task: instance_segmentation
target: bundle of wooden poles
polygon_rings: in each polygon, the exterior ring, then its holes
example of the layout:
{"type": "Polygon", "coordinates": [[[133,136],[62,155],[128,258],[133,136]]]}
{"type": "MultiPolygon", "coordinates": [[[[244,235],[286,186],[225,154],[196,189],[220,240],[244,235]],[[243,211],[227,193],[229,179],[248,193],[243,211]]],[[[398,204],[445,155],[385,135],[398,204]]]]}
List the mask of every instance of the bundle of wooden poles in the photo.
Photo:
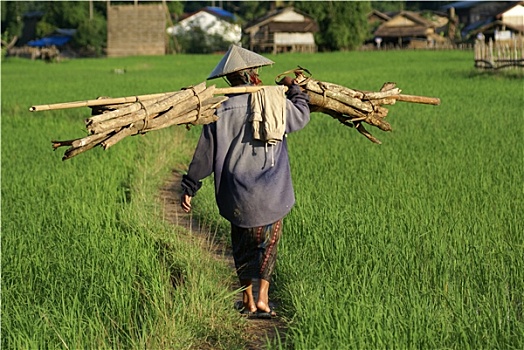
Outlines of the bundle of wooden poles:
{"type": "Polygon", "coordinates": [[[174,125],[207,124],[217,120],[216,109],[228,97],[222,96],[215,96],[215,86],[206,87],[205,81],[195,86],[171,93],[167,93],[118,98],[114,99],[108,98],[52,105],[35,106],[30,109],[34,111],[76,107],[82,105],[92,107],[92,117],[85,119],[85,123],[88,135],[78,139],[62,141],[52,141],[54,149],[65,146],[69,146],[62,159],[66,160],[99,145],[106,149],[114,145],[126,137],[164,128],[174,125]]]}
{"type": "MultiPolygon", "coordinates": [[[[92,100],[32,106],[29,111],[40,111],[91,106],[91,117],[84,120],[88,135],[77,139],[62,141],[52,141],[53,149],[68,146],[62,159],[67,160],[99,145],[106,150],[126,137],[141,134],[175,125],[203,125],[217,120],[216,109],[229,98],[225,96],[214,96],[232,93],[250,93],[260,90],[262,86],[255,86],[224,88],[217,88],[213,85],[208,87],[203,83],[174,92],[117,98],[104,97],[92,100]]],[[[331,83],[314,80],[306,69],[300,67],[281,74],[276,79],[291,72],[295,74],[295,80],[310,97],[310,107],[312,112],[319,112],[329,115],[347,126],[353,127],[373,142],[381,143],[363,127],[363,122],[389,132],[392,126],[384,120],[389,111],[383,105],[391,105],[398,101],[438,105],[441,101],[437,98],[399,94],[401,90],[392,83],[385,83],[378,92],[360,91],[331,83]]]]}
{"type": "MultiPolygon", "coordinates": [[[[436,105],[440,105],[440,99],[431,97],[408,95],[401,94],[401,90],[397,88],[395,83],[390,82],[384,83],[379,92],[356,90],[332,83],[315,80],[307,69],[300,67],[292,71],[295,73],[295,80],[310,97],[310,107],[312,112],[321,112],[329,115],[336,119],[346,126],[353,127],[372,142],[379,144],[382,143],[364,128],[363,122],[384,131],[392,131],[391,125],[385,119],[388,113],[388,109],[383,105],[392,105],[399,101],[436,105]]],[[[291,70],[281,74],[281,75],[290,74],[291,70]]],[[[278,81],[280,76],[276,76],[278,81]]]]}

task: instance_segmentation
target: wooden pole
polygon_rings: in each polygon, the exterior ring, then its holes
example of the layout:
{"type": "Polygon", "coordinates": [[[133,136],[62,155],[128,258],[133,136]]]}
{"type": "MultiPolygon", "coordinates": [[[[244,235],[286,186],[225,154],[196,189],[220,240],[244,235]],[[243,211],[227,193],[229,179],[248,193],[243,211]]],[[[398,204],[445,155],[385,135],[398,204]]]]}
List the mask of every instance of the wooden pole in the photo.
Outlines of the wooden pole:
{"type": "Polygon", "coordinates": [[[440,105],[440,101],[441,102],[439,98],[427,97],[424,96],[406,95],[401,94],[399,95],[389,97],[398,101],[401,101],[415,103],[423,104],[436,105],[440,105]]]}
{"type": "Polygon", "coordinates": [[[139,100],[143,100],[162,97],[170,94],[174,94],[174,92],[167,93],[163,93],[146,95],[133,96],[117,98],[97,99],[91,100],[79,101],[60,103],[45,105],[39,105],[31,106],[28,110],[32,112],[37,111],[55,110],[62,109],[84,107],[99,106],[116,104],[131,103],[138,102],[139,100]]]}

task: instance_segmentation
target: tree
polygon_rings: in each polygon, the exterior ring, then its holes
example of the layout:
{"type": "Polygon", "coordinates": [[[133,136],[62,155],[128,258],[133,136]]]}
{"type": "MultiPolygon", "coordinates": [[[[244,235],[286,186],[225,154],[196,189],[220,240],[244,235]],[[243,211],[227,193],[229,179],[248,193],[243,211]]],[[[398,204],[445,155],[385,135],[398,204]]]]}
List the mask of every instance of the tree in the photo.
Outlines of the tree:
{"type": "Polygon", "coordinates": [[[296,8],[313,17],[317,22],[319,26],[319,32],[314,36],[320,51],[352,50],[358,48],[364,42],[368,35],[367,14],[372,10],[368,1],[349,2],[343,1],[323,1],[321,2],[298,2],[294,3],[296,8]]]}
{"type": "Polygon", "coordinates": [[[23,28],[23,16],[26,12],[40,10],[41,4],[37,1],[28,1],[24,2],[18,1],[1,1],[1,22],[2,40],[9,41],[16,36],[17,37],[21,36],[23,28]]]}
{"type": "Polygon", "coordinates": [[[104,49],[106,47],[107,29],[106,19],[99,14],[94,14],[92,18],[86,18],[78,25],[77,31],[73,38],[73,46],[79,49],[84,55],[93,56],[99,56],[103,55],[104,49]]]}

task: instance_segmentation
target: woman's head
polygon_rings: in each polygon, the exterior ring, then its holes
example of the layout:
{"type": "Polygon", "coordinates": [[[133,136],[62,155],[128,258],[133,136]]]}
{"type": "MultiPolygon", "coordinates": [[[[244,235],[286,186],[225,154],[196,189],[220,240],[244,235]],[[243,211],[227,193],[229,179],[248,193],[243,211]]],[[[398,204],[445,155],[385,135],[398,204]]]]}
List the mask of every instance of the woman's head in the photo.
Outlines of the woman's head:
{"type": "Polygon", "coordinates": [[[237,71],[226,75],[226,79],[231,86],[248,85],[252,85],[254,86],[263,84],[259,77],[258,68],[249,68],[243,70],[237,71]]]}

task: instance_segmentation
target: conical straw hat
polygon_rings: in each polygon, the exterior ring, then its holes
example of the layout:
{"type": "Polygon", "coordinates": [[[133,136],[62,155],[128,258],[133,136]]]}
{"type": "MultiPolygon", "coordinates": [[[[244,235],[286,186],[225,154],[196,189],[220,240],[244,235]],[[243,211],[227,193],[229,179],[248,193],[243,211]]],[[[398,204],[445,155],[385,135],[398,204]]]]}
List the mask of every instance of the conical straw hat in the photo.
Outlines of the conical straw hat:
{"type": "Polygon", "coordinates": [[[274,62],[260,55],[236,45],[231,45],[229,49],[221,60],[211,73],[207,79],[212,79],[227,75],[228,74],[245,69],[258,67],[275,64],[274,62]]]}

